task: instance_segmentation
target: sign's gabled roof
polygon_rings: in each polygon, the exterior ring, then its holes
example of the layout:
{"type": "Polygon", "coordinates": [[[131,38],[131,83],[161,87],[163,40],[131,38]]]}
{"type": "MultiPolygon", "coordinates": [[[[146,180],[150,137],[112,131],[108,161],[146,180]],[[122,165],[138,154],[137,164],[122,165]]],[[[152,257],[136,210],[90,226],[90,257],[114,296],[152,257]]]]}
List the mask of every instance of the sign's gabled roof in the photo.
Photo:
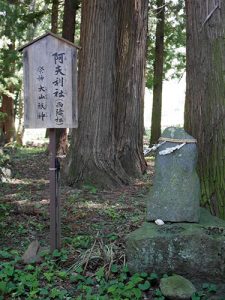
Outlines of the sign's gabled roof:
{"type": "Polygon", "coordinates": [[[65,39],[51,32],[48,32],[46,33],[41,36],[40,36],[32,41],[22,46],[18,49],[18,51],[22,51],[24,48],[28,47],[39,40],[44,38],[49,35],[50,35],[59,40],[61,40],[61,41],[66,43],[73,47],[78,48],[76,49],[80,49],[82,48],[65,39]]]}

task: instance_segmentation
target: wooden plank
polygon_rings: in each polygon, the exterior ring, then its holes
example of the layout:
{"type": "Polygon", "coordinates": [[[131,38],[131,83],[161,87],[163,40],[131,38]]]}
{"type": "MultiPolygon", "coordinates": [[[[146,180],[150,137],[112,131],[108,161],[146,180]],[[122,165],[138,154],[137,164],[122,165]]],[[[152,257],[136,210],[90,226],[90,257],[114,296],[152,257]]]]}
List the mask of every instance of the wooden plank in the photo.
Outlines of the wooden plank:
{"type": "Polygon", "coordinates": [[[51,35],[49,35],[33,44],[23,50],[24,56],[24,109],[25,107],[24,122],[25,128],[77,128],[78,124],[77,103],[77,85],[76,48],[72,47],[59,39],[57,39],[51,35]]]}
{"type": "Polygon", "coordinates": [[[59,186],[58,185],[59,183],[57,179],[57,174],[60,174],[57,170],[56,161],[56,129],[52,128],[49,131],[50,143],[49,147],[50,153],[50,169],[49,167],[50,173],[50,249],[52,252],[56,249],[60,249],[61,247],[61,228],[60,211],[60,207],[59,186]]]}

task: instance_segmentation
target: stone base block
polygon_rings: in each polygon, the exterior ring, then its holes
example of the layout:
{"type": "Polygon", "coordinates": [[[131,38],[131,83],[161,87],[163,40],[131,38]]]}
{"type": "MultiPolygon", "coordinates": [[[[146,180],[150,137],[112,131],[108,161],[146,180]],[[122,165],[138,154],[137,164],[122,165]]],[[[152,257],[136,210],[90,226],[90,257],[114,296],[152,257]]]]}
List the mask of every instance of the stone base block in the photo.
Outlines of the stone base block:
{"type": "Polygon", "coordinates": [[[198,224],[192,223],[172,223],[159,226],[154,223],[144,223],[142,227],[128,235],[126,239],[126,247],[128,266],[131,272],[155,272],[159,274],[170,272],[186,276],[188,278],[192,277],[197,278],[201,278],[205,280],[224,281],[225,277],[225,221],[210,215],[205,209],[201,209],[200,221],[198,224]]]}

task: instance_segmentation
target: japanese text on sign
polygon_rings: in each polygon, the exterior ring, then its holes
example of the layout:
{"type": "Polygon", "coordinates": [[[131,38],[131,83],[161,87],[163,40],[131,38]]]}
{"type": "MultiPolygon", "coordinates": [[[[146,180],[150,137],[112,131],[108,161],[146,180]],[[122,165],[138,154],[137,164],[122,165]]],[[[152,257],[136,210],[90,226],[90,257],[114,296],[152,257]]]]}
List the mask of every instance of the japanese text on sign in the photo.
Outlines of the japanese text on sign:
{"type": "Polygon", "coordinates": [[[55,120],[57,125],[62,125],[64,121],[64,100],[65,96],[64,85],[64,80],[66,75],[64,70],[63,69],[65,54],[66,53],[62,53],[54,52],[56,53],[52,54],[54,60],[55,70],[54,76],[55,76],[54,80],[52,83],[54,86],[53,96],[55,100],[55,108],[56,106],[55,115],[55,120]]]}
{"type": "Polygon", "coordinates": [[[46,89],[44,78],[45,80],[45,70],[44,66],[39,66],[37,69],[38,90],[37,96],[38,94],[37,109],[37,119],[43,121],[44,121],[47,116],[46,109],[47,111],[47,87],[46,89]]]}

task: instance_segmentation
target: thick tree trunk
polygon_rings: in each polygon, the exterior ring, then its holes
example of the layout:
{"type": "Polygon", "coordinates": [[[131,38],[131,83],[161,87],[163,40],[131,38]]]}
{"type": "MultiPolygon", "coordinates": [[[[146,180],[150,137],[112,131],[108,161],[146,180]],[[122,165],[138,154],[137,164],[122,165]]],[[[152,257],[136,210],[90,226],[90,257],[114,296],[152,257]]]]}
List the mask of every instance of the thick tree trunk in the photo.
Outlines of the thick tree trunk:
{"type": "Polygon", "coordinates": [[[143,129],[142,108],[143,94],[144,56],[141,51],[145,51],[145,26],[139,18],[145,17],[143,5],[147,9],[146,1],[127,1],[123,2],[116,0],[109,1],[99,0],[88,1],[84,0],[82,4],[81,37],[81,48],[79,62],[78,94],[79,98],[79,125],[78,130],[73,130],[71,146],[67,163],[67,176],[70,183],[82,181],[91,182],[99,185],[108,186],[120,184],[127,184],[131,181],[129,175],[136,175],[144,170],[144,161],[142,151],[142,142],[140,138],[143,129]],[[125,2],[129,11],[125,13],[125,2]],[[141,76],[135,75],[135,70],[141,76]],[[125,14],[123,20],[122,10],[125,14]],[[144,49],[140,49],[142,45],[144,49]],[[141,82],[133,82],[136,80],[141,82]]]}
{"type": "Polygon", "coordinates": [[[187,84],[185,114],[185,129],[198,139],[199,157],[199,173],[201,182],[202,196],[202,205],[210,208],[213,213],[221,217],[225,218],[225,161],[224,157],[225,149],[225,140],[224,136],[225,124],[225,79],[224,75],[225,67],[225,42],[224,38],[225,26],[225,1],[217,1],[209,0],[190,1],[186,0],[187,20],[187,84]]]}
{"type": "Polygon", "coordinates": [[[165,0],[157,0],[157,8],[156,12],[157,18],[156,32],[155,51],[154,71],[153,84],[153,101],[152,114],[151,129],[151,133],[150,144],[152,145],[157,143],[159,138],[161,134],[161,121],[162,101],[162,97],[163,75],[164,51],[164,36],[165,14],[165,0]]]}
{"type": "Polygon", "coordinates": [[[116,65],[116,82],[115,135],[117,146],[117,154],[123,168],[129,176],[139,176],[146,168],[146,164],[143,157],[143,107],[145,83],[144,77],[145,69],[146,46],[147,28],[147,23],[148,1],[135,1],[125,0],[120,3],[118,19],[118,45],[116,65]]]}
{"type": "MultiPolygon", "coordinates": [[[[79,8],[80,0],[75,0],[77,1],[71,0],[65,0],[64,6],[63,23],[62,33],[62,37],[74,43],[75,27],[76,17],[76,13],[79,8]]],[[[56,130],[56,147],[57,153],[61,155],[65,155],[67,152],[68,148],[68,144],[67,129],[65,128],[61,128],[56,130]]]]}
{"type": "Polygon", "coordinates": [[[94,1],[84,0],[82,4],[81,37],[81,44],[82,50],[80,51],[79,62],[78,91],[79,105],[78,103],[79,115],[79,126],[78,130],[73,130],[72,137],[72,142],[70,150],[70,156],[68,160],[68,180],[72,183],[79,181],[93,182],[111,185],[113,182],[117,183],[128,183],[129,179],[126,175],[116,157],[116,149],[113,116],[115,92],[115,80],[116,68],[115,64],[116,52],[115,43],[118,18],[117,9],[117,1],[92,0],[94,1]]]}

